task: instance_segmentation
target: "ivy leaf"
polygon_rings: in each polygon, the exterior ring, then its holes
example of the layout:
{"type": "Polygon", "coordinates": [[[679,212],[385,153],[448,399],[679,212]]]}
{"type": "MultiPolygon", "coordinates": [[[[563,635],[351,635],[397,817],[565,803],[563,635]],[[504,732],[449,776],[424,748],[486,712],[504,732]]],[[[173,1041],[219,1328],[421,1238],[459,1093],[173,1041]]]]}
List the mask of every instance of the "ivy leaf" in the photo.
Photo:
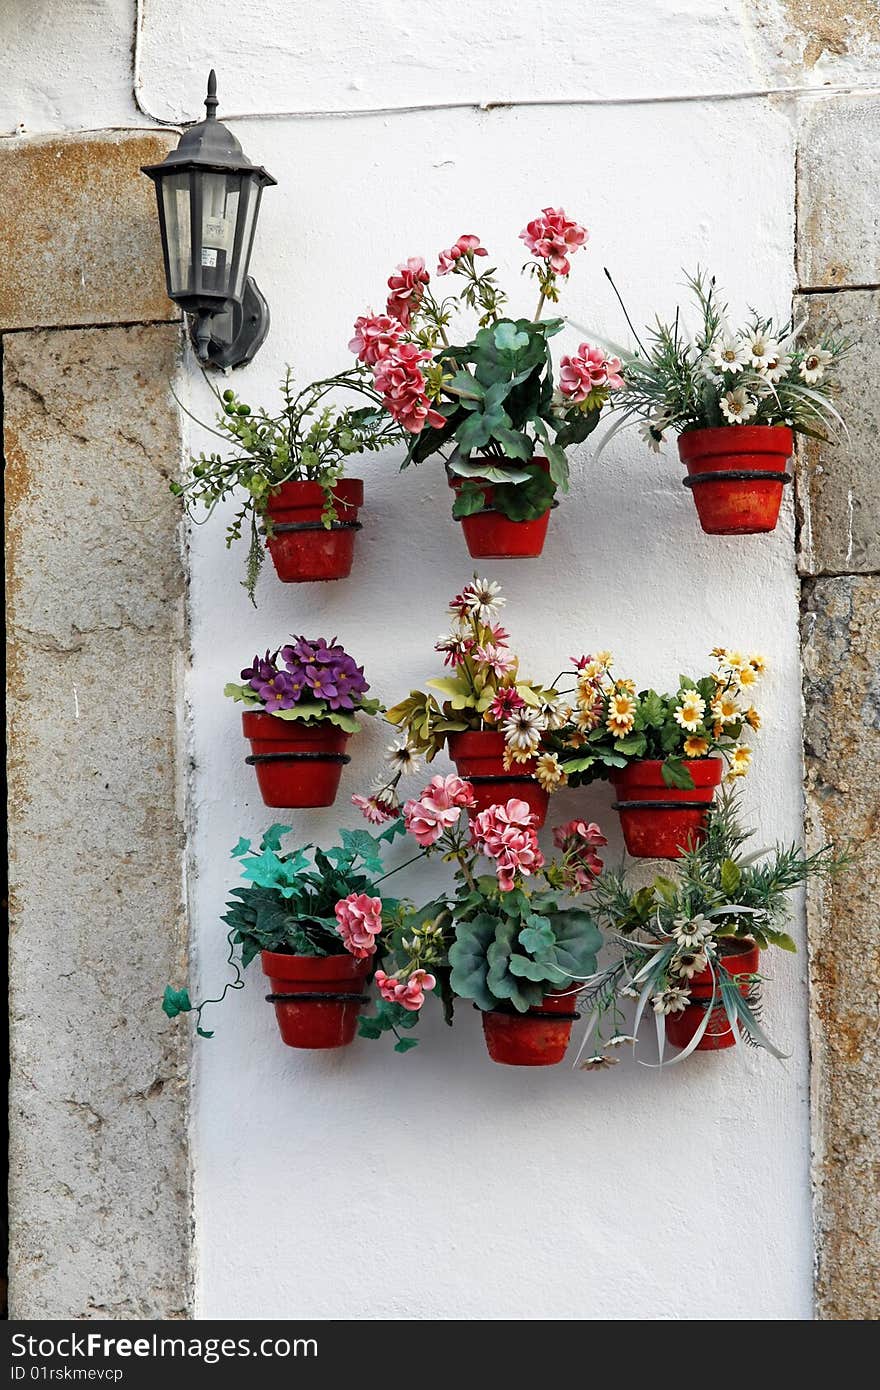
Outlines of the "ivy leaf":
{"type": "Polygon", "coordinates": [[[251,845],[251,841],[241,836],[236,845],[230,852],[232,857],[240,857],[249,852],[251,845]]]}
{"type": "Polygon", "coordinates": [[[419,1045],[419,1040],[415,1038],[401,1038],[396,1042],[393,1050],[396,1053],[405,1053],[419,1045]]]}
{"type": "Polygon", "coordinates": [[[196,1031],[199,1036],[208,1039],[212,1038],[214,1035],[214,1030],[207,1030],[199,1026],[196,1031]]]}
{"type": "Polygon", "coordinates": [[[189,994],[187,989],[175,990],[169,985],[165,989],[161,1007],[163,1011],[169,1018],[173,1018],[182,1013],[191,1011],[192,1006],[189,994]]]}
{"type": "Polygon", "coordinates": [[[292,826],[275,823],[264,832],[261,843],[261,851],[271,851],[276,852],[280,850],[282,837],[291,831],[292,826]]]}

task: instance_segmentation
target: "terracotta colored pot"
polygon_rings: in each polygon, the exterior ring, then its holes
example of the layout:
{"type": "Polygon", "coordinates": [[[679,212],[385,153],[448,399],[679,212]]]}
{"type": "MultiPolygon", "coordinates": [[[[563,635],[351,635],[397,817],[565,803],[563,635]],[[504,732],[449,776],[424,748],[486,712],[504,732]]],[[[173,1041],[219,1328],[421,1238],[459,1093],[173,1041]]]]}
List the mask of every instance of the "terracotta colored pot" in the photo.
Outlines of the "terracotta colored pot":
{"type": "Polygon", "coordinates": [[[348,954],[317,957],[262,951],[261,957],[262,968],[270,983],[271,993],[267,998],[273,1003],[282,1039],[287,1046],[306,1049],[330,1049],[350,1045],[355,1035],[358,1015],[362,1006],[364,986],[372,964],[370,959],[360,960],[348,954]],[[350,997],[322,999],[309,996],[340,995],[350,997]],[[296,999],[276,996],[302,996],[296,999]]]}
{"type": "Polygon", "coordinates": [[[535,828],[540,828],[545,822],[550,795],[543,790],[533,776],[535,760],[518,765],[516,773],[505,771],[503,763],[505,743],[503,734],[490,730],[449,733],[447,740],[448,750],[460,776],[471,782],[476,800],[473,814],[513,798],[526,801],[536,817],[535,828]]]}
{"type": "MultiPolygon", "coordinates": [[[[703,1004],[693,1003],[680,1013],[666,1015],[666,1037],[672,1046],[682,1050],[692,1041],[705,1016],[706,1006],[713,993],[711,973],[707,970],[696,974],[690,982],[691,1000],[703,1000],[703,1004]]],[[[719,1050],[734,1046],[736,1041],[723,1004],[719,1003],[711,1011],[706,1029],[695,1050],[719,1050]]],[[[728,953],[721,963],[724,970],[732,976],[757,974],[759,967],[760,951],[752,942],[729,942],[728,953]]],[[[739,992],[745,997],[749,991],[748,981],[738,985],[739,992]]]]}
{"type": "Polygon", "coordinates": [[[310,724],[284,720],[263,711],[245,711],[242,715],[243,732],[251,744],[251,756],[246,760],[254,765],[261,794],[265,805],[276,808],[320,807],[332,805],[337,794],[343,765],[350,760],[344,751],[350,735],[330,723],[310,724]]]}
{"type": "Polygon", "coordinates": [[[340,479],[332,487],[338,517],[328,530],[321,522],[325,496],[323,489],[315,482],[287,482],[269,497],[267,507],[274,533],[266,542],[279,578],[287,583],[337,580],[351,573],[356,533],[359,528],[358,510],[363,504],[364,484],[360,479],[340,479]]]}
{"type": "Polygon", "coordinates": [[[677,859],[681,856],[681,850],[699,842],[704,837],[707,811],[722,777],[723,763],[719,757],[686,760],[695,786],[687,790],[668,787],[662,777],[661,760],[636,760],[623,769],[613,769],[610,778],[618,797],[615,807],[619,812],[627,852],[634,857],[677,859]]]}
{"type": "Polygon", "coordinates": [[[540,1006],[524,1014],[500,1009],[482,1013],[482,1022],[487,1049],[492,1060],[500,1064],[520,1066],[540,1066],[557,1064],[563,1060],[569,1042],[575,1015],[576,995],[570,990],[566,993],[553,993],[545,997],[540,1006]]]}
{"type": "MultiPolygon", "coordinates": [[[[482,511],[460,519],[470,555],[474,558],[535,558],[541,555],[545,541],[550,515],[550,509],[534,520],[524,521],[513,521],[500,512],[492,510],[494,491],[493,485],[477,479],[465,479],[450,473],[448,481],[456,494],[465,482],[475,482],[481,486],[486,505],[482,511]]],[[[530,462],[539,465],[545,472],[549,471],[549,463],[546,458],[535,456],[530,462]]]]}
{"type": "Polygon", "coordinates": [[[793,451],[793,433],[788,427],[740,425],[684,432],[678,439],[679,453],[689,472],[684,484],[691,488],[702,528],[706,533],[725,535],[772,532],[777,524],[784,483],[790,480],[785,466],[793,451]]]}

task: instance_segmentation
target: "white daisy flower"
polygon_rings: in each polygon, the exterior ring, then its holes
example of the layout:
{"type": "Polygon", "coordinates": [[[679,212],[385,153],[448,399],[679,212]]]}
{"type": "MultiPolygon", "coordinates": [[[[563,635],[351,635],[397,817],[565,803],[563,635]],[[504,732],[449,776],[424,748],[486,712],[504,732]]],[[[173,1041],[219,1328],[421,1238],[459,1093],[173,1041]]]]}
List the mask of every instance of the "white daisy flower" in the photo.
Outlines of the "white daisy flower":
{"type": "Polygon", "coordinates": [[[541,734],[546,727],[546,721],[541,711],[526,705],[519,709],[509,718],[503,721],[500,727],[506,742],[511,749],[519,753],[530,753],[536,751],[541,742],[541,734]]]}
{"type": "Polygon", "coordinates": [[[395,770],[405,775],[417,774],[421,765],[420,759],[412,747],[405,741],[400,743],[389,745],[386,751],[387,761],[392,764],[395,770]]]}
{"type": "Polygon", "coordinates": [[[598,1054],[586,1059],[580,1066],[580,1070],[595,1070],[614,1065],[620,1060],[606,1055],[598,1054]]]}
{"type": "Polygon", "coordinates": [[[563,728],[568,721],[571,712],[569,707],[561,698],[554,701],[548,701],[541,706],[541,712],[545,718],[547,730],[554,731],[563,728]]]}
{"type": "Polygon", "coordinates": [[[476,578],[468,585],[464,593],[469,610],[482,623],[487,623],[498,614],[499,609],[507,602],[502,594],[500,584],[487,578],[476,578]]]}
{"type": "Polygon", "coordinates": [[[766,381],[774,385],[778,384],[788,373],[791,365],[791,356],[778,348],[775,355],[767,358],[761,373],[766,381]]]}
{"type": "Polygon", "coordinates": [[[757,402],[741,387],[723,394],[719,402],[722,413],[730,424],[738,424],[746,422],[757,413],[757,402]]]}
{"type": "Polygon", "coordinates": [[[727,335],[715,341],[709,349],[709,359],[716,375],[727,373],[739,373],[750,360],[750,351],[748,343],[732,335],[727,335]]]}
{"type": "Polygon", "coordinates": [[[833,361],[833,355],[830,351],[820,348],[813,348],[806,352],[799,368],[800,375],[804,382],[810,385],[820,382],[824,376],[826,367],[833,361]]]}
{"type": "Polygon", "coordinates": [[[712,924],[705,916],[698,915],[692,919],[676,918],[673,923],[671,930],[671,934],[675,939],[679,947],[685,950],[702,949],[704,941],[712,934],[712,924]]]}
{"type": "Polygon", "coordinates": [[[667,426],[668,422],[665,416],[655,416],[649,420],[642,422],[639,427],[639,433],[642,440],[654,453],[659,453],[665,440],[663,431],[667,426]]]}
{"type": "Polygon", "coordinates": [[[750,335],[747,341],[750,357],[750,365],[757,371],[763,374],[767,371],[768,363],[777,361],[779,354],[779,345],[776,340],[764,333],[756,332],[750,335]]]}
{"type": "Polygon", "coordinates": [[[688,1005],[690,998],[690,991],[685,988],[671,987],[653,996],[652,1002],[655,1013],[665,1015],[683,1011],[688,1005]]]}
{"type": "Polygon", "coordinates": [[[625,1044],[635,1044],[637,1040],[635,1036],[627,1035],[616,1035],[609,1039],[606,1045],[608,1048],[621,1046],[625,1044]]]}
{"type": "Polygon", "coordinates": [[[703,952],[695,952],[681,955],[675,961],[675,972],[678,976],[691,980],[697,974],[705,970],[708,964],[708,956],[703,952]]]}

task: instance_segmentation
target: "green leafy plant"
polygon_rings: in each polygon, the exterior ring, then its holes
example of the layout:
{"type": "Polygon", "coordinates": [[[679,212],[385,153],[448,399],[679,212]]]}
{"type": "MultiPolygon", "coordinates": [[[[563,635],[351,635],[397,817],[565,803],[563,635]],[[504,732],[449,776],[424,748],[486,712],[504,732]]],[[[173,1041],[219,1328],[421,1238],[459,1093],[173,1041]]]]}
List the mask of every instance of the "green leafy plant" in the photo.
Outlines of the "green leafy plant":
{"type": "Polygon", "coordinates": [[[296,389],[289,367],[281,383],[282,407],[276,415],[243,402],[232,388],[221,391],[206,377],[219,406],[215,429],[199,420],[195,421],[224,441],[224,451],[202,452],[192,459],[187,480],[170,484],[172,492],[183,498],[189,516],[198,523],[207,520],[217,506],[233,495],[240,499],[240,505],[225,531],[227,548],[247,533],[248,547],[244,585],[252,601],[265,554],[264,535],[272,536],[272,521],[267,509],[270,496],[286,482],[315,482],[325,494],[322,521],[329,528],[337,516],[334,489],[353,454],[379,450],[403,438],[403,432],[388,416],[366,370],[356,367],[296,389]],[[365,397],[371,403],[364,407],[340,409],[324,400],[338,389],[365,397]]]}
{"type": "Polygon", "coordinates": [[[477,261],[489,255],[476,236],[464,235],[439,256],[437,277],[451,274],[463,282],[459,293],[436,298],[422,257],[411,257],[387,280],[390,292],[385,314],[359,317],[351,345],[361,362],[373,368],[375,386],[387,410],[411,436],[402,468],[439,454],[457,491],[452,513],[460,519],[490,507],[517,522],[537,519],[553,504],[557,489],[569,490],[569,468],[565,449],[585,441],[597,424],[601,410],[620,381],[617,361],[584,343],[572,357],[563,357],[557,379],[548,342],[565,327],[561,317],[541,321],[544,303],[559,301],[559,283],[570,275],[570,257],[587,240],[587,232],[560,209],[545,208],[520,234],[534,257],[523,268],[538,281],[539,296],[534,318],[508,316],[502,311],[508,297],[496,282],[494,266],[481,270],[477,261]],[[478,314],[478,328],[463,343],[451,343],[448,331],[464,308],[478,314]]]}
{"type": "MultiPolygon", "coordinates": [[[[167,986],[161,1007],[169,1018],[193,1011],[200,1037],[214,1035],[202,1027],[202,1012],[207,1006],[222,1003],[228,993],[245,987],[242,973],[261,951],[307,956],[342,955],[348,950],[335,908],[353,895],[375,896],[378,883],[387,876],[383,871],[382,849],[404,831],[402,822],[394,821],[376,835],[362,829],[340,831],[340,844],[325,851],[310,844],[283,852],[280,843],[291,827],[275,823],[266,830],[256,850],[249,839],[241,838],[230,854],[239,863],[245,884],[231,891],[222,920],[227,926],[228,962],[235,974],[218,996],[193,1005],[187,990],[167,986]]],[[[390,930],[408,908],[398,900],[382,896],[382,927],[390,930]]]]}
{"type": "Polygon", "coordinates": [[[729,789],[717,798],[709,814],[706,838],[682,854],[675,879],[664,875],[634,890],[623,869],[604,873],[595,882],[592,905],[597,921],[605,929],[612,960],[592,980],[580,1003],[591,1014],[585,1042],[596,1032],[601,1041],[608,1021],[614,1036],[588,1060],[587,1065],[608,1065],[615,1043],[634,1041],[644,1011],[650,1007],[656,1017],[662,1062],[665,1017],[698,1002],[706,1013],[692,1041],[674,1060],[683,1060],[699,1043],[713,1009],[721,1005],[737,1040],[741,1030],[747,1040],[779,1057],[783,1055],[766,1036],[760,1024],[760,976],[736,976],[721,967],[740,943],[764,950],[774,946],[793,953],[797,945],[786,930],[790,893],[813,877],[834,877],[852,865],[851,856],[828,845],[809,855],[796,845],[777,845],[774,849],[744,853],[744,847],[755,833],[741,828],[738,794],[729,789]],[[711,997],[699,1000],[691,997],[691,981],[709,971],[712,983],[711,997]],[[626,1031],[624,1008],[628,998],[636,1001],[632,1035],[626,1031]],[[744,998],[741,985],[749,985],[744,998]]]}
{"type": "Polygon", "coordinates": [[[698,308],[700,327],[692,338],[684,331],[678,310],[672,323],[656,320],[654,327],[646,329],[644,342],[637,334],[621,301],[624,313],[639,348],[635,353],[616,345],[625,385],[614,396],[614,423],[606,439],[623,426],[641,421],[644,440],[658,452],[668,429],[678,435],[693,430],[741,425],[784,425],[800,433],[826,440],[835,436],[845,425],[833,402],[841,390],[836,368],[853,345],[848,339],[826,334],[817,341],[802,342],[806,320],[779,322],[752,309],[744,327],[731,327],[728,307],[719,296],[715,280],[700,269],[685,278],[698,308]]]}
{"type": "Polygon", "coordinates": [[[662,760],[662,776],[667,786],[690,790],[694,784],[690,769],[695,760],[719,754],[727,759],[731,776],[744,776],[750,765],[751,749],[741,741],[746,730],[760,728],[760,716],[751,702],[753,688],[765,669],[764,659],[719,647],[712,650],[717,669],[697,680],[682,674],[675,692],[661,694],[651,688],[637,692],[634,681],[613,676],[610,652],[582,657],[570,673],[576,685],[562,690],[560,699],[571,699],[566,725],[548,736],[546,742],[557,754],[561,771],[568,782],[575,786],[608,777],[613,770],[643,759],[662,760]]]}
{"type": "Polygon", "coordinates": [[[501,894],[491,880],[481,878],[474,889],[457,898],[454,909],[455,939],[449,950],[452,991],[459,997],[472,1000],[484,1011],[510,1007],[521,1013],[539,1004],[550,991],[576,990],[584,980],[595,973],[602,937],[591,915],[579,907],[563,906],[560,895],[549,891],[528,893],[520,889],[501,894]]]}

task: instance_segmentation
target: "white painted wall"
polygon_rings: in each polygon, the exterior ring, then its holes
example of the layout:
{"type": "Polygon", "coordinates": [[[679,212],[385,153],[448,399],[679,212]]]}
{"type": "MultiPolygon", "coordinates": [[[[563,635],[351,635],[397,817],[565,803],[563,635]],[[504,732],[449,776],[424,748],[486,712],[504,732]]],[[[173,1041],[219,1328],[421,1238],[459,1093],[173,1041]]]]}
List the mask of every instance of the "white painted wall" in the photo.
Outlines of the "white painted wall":
{"type": "MultiPolygon", "coordinates": [[[[427,1010],[420,1049],[403,1058],[367,1041],[326,1058],[283,1049],[258,971],[218,1017],[216,1038],[198,1047],[194,1100],[199,1313],[202,1317],[805,1319],[812,1313],[805,960],[774,956],[766,1006],[771,1030],[793,1053],[785,1066],[755,1052],[700,1056],[662,1075],[628,1061],[607,1074],[498,1068],[487,1059],[476,1014],[465,1006],[452,1034],[427,1010]]],[[[637,320],[674,307],[683,268],[710,263],[739,309],[751,301],[785,315],[792,286],[794,107],[752,100],[244,122],[237,129],[247,151],[280,180],[266,195],[253,269],[272,306],[273,328],[259,359],[234,380],[252,403],[271,403],[285,361],[310,378],[344,365],[352,320],[368,303],[380,307],[387,274],[407,254],[433,255],[462,231],[476,231],[491,249],[517,308],[532,309],[532,286],[518,280],[521,226],[546,202],[560,203],[591,228],[591,245],[578,256],[562,308],[602,332],[624,331],[601,268],[611,265],[637,320]]],[[[785,29],[783,6],[753,30],[753,5],[686,0],[552,16],[524,0],[489,6],[320,5],[145,0],[140,51],[140,97],[146,111],[167,120],[198,114],[206,67],[216,62],[226,109],[255,112],[477,98],[729,90],[798,79],[785,29]]],[[[593,446],[577,451],[572,494],[554,515],[543,559],[485,565],[509,595],[505,616],[529,672],[549,679],[573,650],[607,645],[636,680],[662,685],[703,664],[716,641],[764,650],[772,660],[747,807],[765,842],[798,834],[801,816],[797,607],[790,500],[772,538],[712,539],[701,534],[674,455],[655,462],[630,435],[595,461],[593,446]]],[[[355,572],[347,583],[285,588],[267,566],[255,614],[239,584],[241,556],[226,554],[221,520],[192,534],[193,918],[198,993],[224,980],[223,903],[236,878],[228,847],[276,818],[259,801],[235,710],[221,689],[254,652],[298,632],[335,634],[365,662],[374,691],[389,703],[433,673],[446,600],[472,570],[438,465],[401,475],[390,455],[364,464],[368,495],[355,572]]],[[[116,31],[130,5],[113,0],[110,27],[93,51],[99,99],[80,94],[67,71],[52,77],[31,41],[21,49],[28,86],[0,108],[1,128],[56,129],[133,120],[128,59],[116,31]]],[[[337,809],[290,815],[300,838],[329,842],[339,823],[357,823],[346,799],[378,770],[387,735],[376,726],[358,738],[337,809]]],[[[621,853],[610,790],[602,787],[560,795],[552,822],[579,812],[599,820],[621,853]]],[[[187,385],[197,414],[210,411],[208,393],[189,363],[187,385]]],[[[93,6],[79,5],[71,42],[94,24],[93,6]]]]}

